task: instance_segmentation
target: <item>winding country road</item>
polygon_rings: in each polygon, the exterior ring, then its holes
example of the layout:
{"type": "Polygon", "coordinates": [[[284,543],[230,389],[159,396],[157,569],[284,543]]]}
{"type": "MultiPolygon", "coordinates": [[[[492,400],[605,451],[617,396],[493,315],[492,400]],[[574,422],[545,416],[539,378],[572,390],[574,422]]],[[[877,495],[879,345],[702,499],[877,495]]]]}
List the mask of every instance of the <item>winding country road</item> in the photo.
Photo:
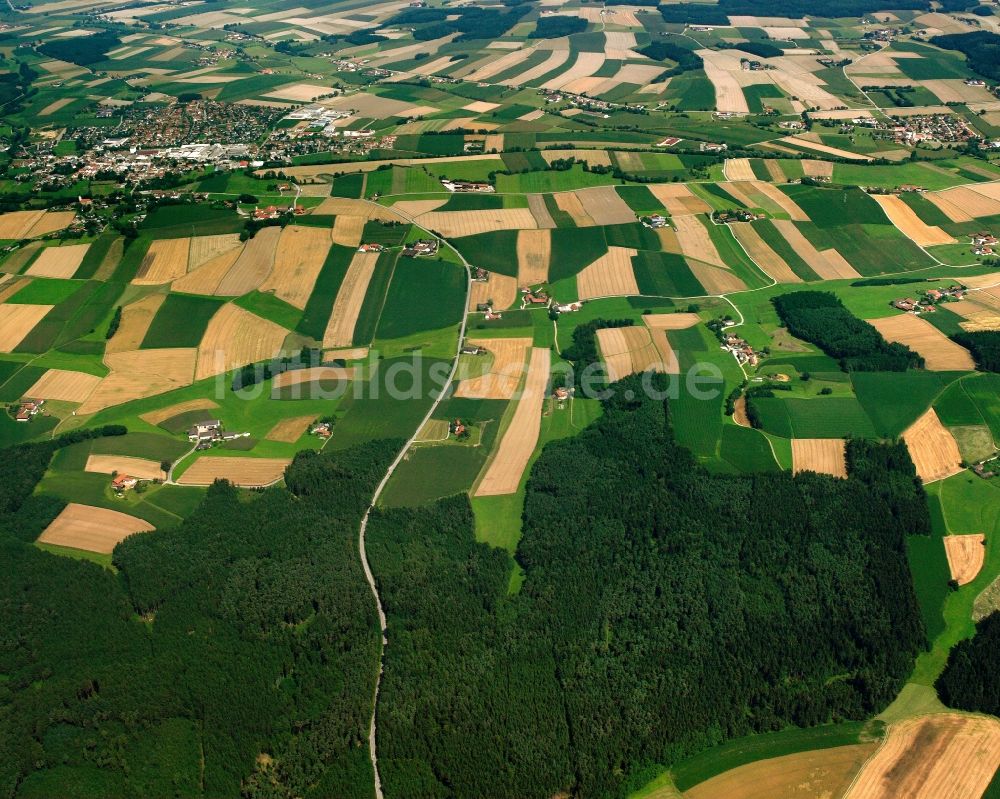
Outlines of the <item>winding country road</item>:
{"type": "MultiPolygon", "coordinates": [[[[369,750],[374,773],[376,799],[384,799],[377,759],[377,709],[384,664],[385,649],[388,643],[386,618],[383,606],[366,552],[365,537],[370,516],[382,492],[395,471],[408,453],[418,434],[437,408],[454,378],[458,365],[461,346],[465,338],[468,318],[467,308],[471,289],[471,268],[469,263],[457,248],[451,245],[445,238],[438,236],[439,240],[451,248],[459,257],[466,272],[467,279],[462,322],[453,363],[444,387],[388,469],[385,475],[376,488],[369,506],[360,524],[358,548],[365,577],[375,599],[381,632],[379,668],[375,685],[372,714],[369,730],[369,750]]],[[[394,208],[393,211],[409,220],[414,225],[421,227],[412,217],[394,208]]],[[[380,209],[385,207],[366,199],[365,202],[380,209]]]]}

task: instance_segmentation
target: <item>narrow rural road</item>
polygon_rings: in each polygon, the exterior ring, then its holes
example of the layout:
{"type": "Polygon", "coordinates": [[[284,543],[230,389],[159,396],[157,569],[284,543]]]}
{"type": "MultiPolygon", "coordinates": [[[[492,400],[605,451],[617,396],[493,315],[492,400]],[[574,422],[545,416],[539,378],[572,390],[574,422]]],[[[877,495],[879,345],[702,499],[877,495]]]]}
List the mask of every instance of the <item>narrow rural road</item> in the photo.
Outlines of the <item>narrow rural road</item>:
{"type": "MultiPolygon", "coordinates": [[[[381,633],[379,668],[375,684],[372,715],[369,730],[369,749],[374,775],[376,799],[384,799],[377,759],[377,710],[384,665],[385,648],[388,644],[386,616],[377,585],[367,556],[365,539],[370,516],[378,500],[396,469],[404,459],[420,431],[438,407],[457,371],[461,346],[465,338],[468,318],[467,310],[471,289],[471,266],[461,252],[441,236],[436,236],[440,241],[450,247],[460,259],[466,271],[467,279],[462,321],[454,358],[447,382],[394,460],[376,488],[369,506],[360,524],[358,547],[364,574],[376,603],[381,633]]],[[[418,227],[421,226],[410,216],[395,209],[395,213],[399,214],[418,227]]],[[[381,209],[385,207],[368,200],[362,201],[381,209]]]]}

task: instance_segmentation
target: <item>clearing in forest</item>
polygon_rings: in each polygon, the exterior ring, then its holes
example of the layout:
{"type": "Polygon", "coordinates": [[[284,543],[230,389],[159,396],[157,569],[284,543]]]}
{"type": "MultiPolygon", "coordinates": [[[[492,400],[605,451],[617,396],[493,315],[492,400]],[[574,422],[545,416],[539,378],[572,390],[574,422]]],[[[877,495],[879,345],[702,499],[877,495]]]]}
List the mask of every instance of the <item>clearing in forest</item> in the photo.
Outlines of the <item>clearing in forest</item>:
{"type": "Polygon", "coordinates": [[[509,494],[517,491],[526,467],[537,444],[541,426],[541,413],[550,370],[550,351],[544,348],[533,348],[531,352],[527,378],[510,423],[504,433],[494,456],[488,464],[485,472],[475,492],[475,496],[489,496],[509,494]]]}
{"type": "Polygon", "coordinates": [[[666,371],[666,365],[662,359],[660,349],[655,345],[647,328],[636,325],[635,326],[597,329],[596,333],[600,349],[610,381],[614,382],[630,375],[645,372],[649,370],[666,371]]]}
{"type": "Polygon", "coordinates": [[[971,354],[964,348],[950,339],[937,328],[922,318],[909,314],[900,314],[896,316],[875,319],[868,321],[889,341],[904,344],[924,358],[926,369],[933,371],[971,371],[976,368],[971,354]]]}
{"type": "Polygon", "coordinates": [[[118,543],[134,533],[154,531],[154,527],[144,520],[117,511],[70,502],[49,525],[38,539],[39,543],[68,547],[103,554],[110,554],[118,543]]]}
{"type": "Polygon", "coordinates": [[[259,487],[269,485],[281,478],[291,459],[274,458],[204,456],[194,462],[176,482],[183,485],[209,485],[217,479],[227,480],[235,485],[245,487],[259,487]]]}
{"type": "Polygon", "coordinates": [[[953,579],[960,585],[964,585],[973,581],[982,568],[985,557],[985,536],[981,534],[967,534],[965,535],[950,535],[943,537],[944,545],[950,572],[953,579]]]}
{"type": "Polygon", "coordinates": [[[250,364],[270,359],[277,356],[288,333],[285,328],[262,318],[230,302],[220,308],[209,323],[198,349],[198,357],[195,379],[199,380],[250,364]]]}
{"type": "Polygon", "coordinates": [[[847,478],[846,456],[845,458],[846,442],[841,439],[792,439],[791,444],[793,464],[793,474],[809,471],[843,478],[847,478]]]}
{"type": "Polygon", "coordinates": [[[635,249],[612,246],[602,256],[579,272],[577,276],[578,299],[583,300],[600,297],[615,296],[635,296],[639,293],[631,258],[637,254],[635,249]]]}
{"type": "Polygon", "coordinates": [[[939,480],[962,471],[962,458],[957,442],[949,430],[943,426],[934,409],[930,408],[903,433],[903,438],[908,448],[918,475],[925,484],[939,480]]]}
{"type": "Polygon", "coordinates": [[[846,795],[846,799],[965,799],[982,796],[1000,765],[1000,719],[954,713],[938,713],[909,719],[889,725],[886,741],[864,767],[846,795]]]}
{"type": "MultiPolygon", "coordinates": [[[[532,344],[532,338],[493,338],[484,340],[468,339],[466,344],[485,348],[493,359],[487,371],[479,376],[459,379],[454,396],[459,397],[493,399],[512,399],[524,373],[529,350],[532,344]]],[[[485,356],[465,356],[479,360],[485,356]]]]}

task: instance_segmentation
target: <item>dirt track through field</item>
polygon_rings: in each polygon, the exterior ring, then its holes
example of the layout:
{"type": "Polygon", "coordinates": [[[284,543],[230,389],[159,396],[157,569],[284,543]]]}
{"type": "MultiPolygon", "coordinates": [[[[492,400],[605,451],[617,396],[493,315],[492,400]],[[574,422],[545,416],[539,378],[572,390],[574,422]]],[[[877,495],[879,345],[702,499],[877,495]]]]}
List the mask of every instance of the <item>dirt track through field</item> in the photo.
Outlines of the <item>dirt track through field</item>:
{"type": "MultiPolygon", "coordinates": [[[[455,397],[494,399],[508,399],[512,398],[524,374],[532,342],[531,338],[497,338],[493,339],[467,339],[467,345],[481,347],[489,351],[492,361],[487,372],[479,376],[464,378],[460,373],[455,376],[460,379],[455,390],[455,397]]],[[[464,356],[478,359],[487,357],[486,356],[464,356]]]]}
{"type": "Polygon", "coordinates": [[[237,486],[250,487],[257,487],[271,484],[281,478],[291,459],[281,458],[230,457],[218,456],[203,456],[194,462],[177,481],[180,485],[210,485],[215,479],[225,479],[237,486]]]}
{"type": "Polygon", "coordinates": [[[981,534],[969,534],[965,535],[948,535],[944,537],[943,541],[951,575],[959,585],[964,585],[973,581],[982,568],[985,558],[985,536],[981,534]]]}
{"type": "Polygon", "coordinates": [[[214,293],[225,296],[240,296],[258,288],[271,272],[277,247],[281,237],[282,228],[274,226],[262,229],[246,243],[232,267],[220,281],[214,293]]]}
{"type": "Polygon", "coordinates": [[[379,257],[379,253],[358,253],[353,258],[343,281],[339,289],[323,340],[323,348],[350,347],[353,343],[353,338],[358,316],[362,307],[372,275],[379,257]]]}
{"type": "Polygon", "coordinates": [[[957,442],[949,430],[943,426],[934,409],[930,408],[902,434],[915,466],[918,475],[925,484],[959,473],[962,469],[961,464],[962,458],[957,442]]]}
{"type": "Polygon", "coordinates": [[[771,222],[792,248],[813,270],[821,278],[827,280],[849,278],[856,278],[861,276],[843,258],[835,249],[829,249],[822,252],[817,250],[791,221],[775,219],[771,222]]]}
{"type": "Polygon", "coordinates": [[[3,303],[0,307],[0,352],[8,353],[13,351],[31,331],[54,306],[46,305],[22,305],[3,303]]]}
{"type": "Polygon", "coordinates": [[[579,272],[577,276],[577,292],[580,300],[610,296],[637,296],[639,292],[632,264],[632,257],[638,253],[635,249],[611,246],[605,254],[579,272]]]}
{"type": "Polygon", "coordinates": [[[329,229],[289,225],[283,229],[275,255],[273,269],[258,290],[265,292],[272,292],[279,298],[300,309],[304,309],[331,247],[331,237],[329,229]]]}
{"type": "Polygon", "coordinates": [[[791,268],[761,237],[750,223],[738,223],[730,226],[733,233],[752,259],[762,270],[776,281],[784,283],[798,283],[803,281],[791,268]]]}
{"type": "Polygon", "coordinates": [[[85,472],[101,473],[110,475],[129,476],[145,480],[163,479],[165,474],[160,467],[160,463],[156,461],[139,457],[99,454],[90,454],[84,468],[85,472]]]}
{"type": "Polygon", "coordinates": [[[34,262],[26,271],[27,275],[66,279],[72,278],[82,262],[91,244],[77,244],[55,247],[48,247],[44,248],[34,262]]]}
{"type": "Polygon", "coordinates": [[[922,247],[955,243],[955,239],[939,227],[927,225],[898,195],[880,195],[869,195],[882,207],[890,221],[906,236],[922,247]]]}
{"type": "Polygon", "coordinates": [[[551,235],[549,230],[522,230],[518,232],[517,243],[518,274],[516,283],[520,286],[534,286],[548,281],[549,266],[551,251],[551,235]]]}
{"type": "Polygon", "coordinates": [[[940,713],[909,719],[890,725],[886,742],[866,765],[847,794],[846,799],[967,799],[982,796],[1000,764],[1000,722],[996,718],[946,713],[940,713]]]}
{"type": "Polygon", "coordinates": [[[947,337],[937,328],[922,318],[909,314],[900,314],[895,316],[875,319],[869,321],[888,341],[901,343],[909,347],[925,359],[925,368],[932,371],[971,371],[975,369],[974,359],[967,350],[947,337]]]}
{"type": "Polygon", "coordinates": [[[684,793],[684,799],[831,799],[842,796],[854,777],[877,748],[876,744],[870,743],[811,750],[757,761],[726,771],[699,784],[684,793]]]}
{"type": "Polygon", "coordinates": [[[193,380],[197,350],[193,348],[175,348],[171,349],[153,349],[111,353],[106,353],[104,360],[111,372],[79,408],[79,414],[93,413],[101,409],[136,399],[152,396],[189,385],[193,380]]]}
{"type": "Polygon", "coordinates": [[[155,527],[146,521],[117,511],[70,502],[38,538],[39,543],[68,547],[103,554],[110,554],[119,542],[134,533],[154,531],[155,527]]]}
{"type": "Polygon", "coordinates": [[[155,426],[166,420],[178,415],[194,410],[207,410],[214,409],[218,407],[217,403],[212,400],[205,398],[201,398],[172,405],[142,414],[139,418],[148,423],[155,426]]]}
{"type": "Polygon", "coordinates": [[[316,418],[316,415],[308,415],[281,420],[275,424],[265,436],[265,440],[287,443],[294,443],[303,435],[316,418]]]}
{"type": "Polygon", "coordinates": [[[669,371],[670,364],[663,361],[660,348],[653,342],[649,329],[643,326],[636,325],[631,327],[603,328],[596,331],[600,350],[610,381],[616,381],[633,374],[641,373],[650,370],[664,372],[669,371]]]}
{"type": "Polygon", "coordinates": [[[167,283],[187,275],[190,243],[190,238],[156,240],[152,242],[132,282],[136,285],[157,285],[167,283]]]}
{"type": "Polygon", "coordinates": [[[221,307],[211,319],[199,346],[195,379],[199,380],[250,364],[277,356],[288,333],[285,328],[262,318],[234,304],[230,303],[221,307]]]}
{"type": "Polygon", "coordinates": [[[793,466],[793,474],[809,471],[843,478],[847,478],[846,458],[845,454],[846,446],[845,441],[841,439],[791,439],[793,466]]]}
{"type": "Polygon", "coordinates": [[[524,387],[509,425],[503,435],[494,457],[489,464],[475,492],[475,496],[490,496],[516,493],[525,469],[537,444],[540,431],[542,407],[550,369],[550,354],[548,349],[534,347],[531,351],[528,372],[524,387]]]}
{"type": "Polygon", "coordinates": [[[50,369],[24,393],[26,397],[36,399],[55,400],[78,403],[85,401],[100,383],[102,378],[97,376],[81,372],[58,369],[50,369]]]}
{"type": "Polygon", "coordinates": [[[472,281],[469,297],[469,311],[475,311],[479,304],[492,302],[495,310],[504,310],[510,308],[518,298],[518,279],[491,271],[488,281],[472,281]]]}

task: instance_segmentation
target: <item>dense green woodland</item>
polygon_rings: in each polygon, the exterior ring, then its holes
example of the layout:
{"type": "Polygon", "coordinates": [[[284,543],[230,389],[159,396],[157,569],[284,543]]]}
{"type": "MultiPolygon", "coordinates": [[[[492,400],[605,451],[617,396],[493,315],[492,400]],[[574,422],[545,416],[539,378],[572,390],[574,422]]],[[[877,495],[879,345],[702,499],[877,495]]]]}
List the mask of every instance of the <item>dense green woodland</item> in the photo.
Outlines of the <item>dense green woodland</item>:
{"type": "Polygon", "coordinates": [[[966,332],[962,331],[952,336],[952,339],[969,350],[975,361],[977,369],[983,371],[1000,372],[1000,331],[988,331],[966,332]]]}
{"type": "Polygon", "coordinates": [[[946,667],[935,685],[943,702],[950,707],[969,711],[1000,715],[1000,672],[997,668],[997,658],[1000,651],[1000,612],[994,612],[977,624],[974,637],[961,641],[951,650],[946,667]]]}
{"type": "Polygon", "coordinates": [[[118,575],[90,563],[46,554],[29,544],[54,514],[28,497],[53,452],[52,443],[23,446],[0,465],[0,589],[0,795],[23,797],[311,796],[370,797],[373,787],[366,736],[380,642],[375,608],[356,554],[357,525],[400,442],[388,441],[333,455],[301,452],[287,472],[288,488],[249,494],[217,482],[195,514],[176,529],[128,538],[114,552],[118,575]]]}
{"type": "Polygon", "coordinates": [[[516,556],[527,577],[518,595],[507,596],[510,562],[506,554],[474,541],[472,512],[464,496],[423,508],[375,513],[369,526],[369,552],[389,619],[389,643],[378,715],[380,768],[388,797],[548,797],[565,790],[584,796],[620,796],[644,782],[657,768],[731,737],[786,727],[868,717],[890,703],[904,683],[925,638],[905,555],[904,535],[929,531],[925,498],[904,446],[851,442],[851,480],[810,474],[709,475],[673,440],[664,403],[650,399],[625,400],[629,388],[643,398],[638,376],[622,382],[600,420],[576,437],[547,445],[527,484],[523,537],[516,556]]]}

